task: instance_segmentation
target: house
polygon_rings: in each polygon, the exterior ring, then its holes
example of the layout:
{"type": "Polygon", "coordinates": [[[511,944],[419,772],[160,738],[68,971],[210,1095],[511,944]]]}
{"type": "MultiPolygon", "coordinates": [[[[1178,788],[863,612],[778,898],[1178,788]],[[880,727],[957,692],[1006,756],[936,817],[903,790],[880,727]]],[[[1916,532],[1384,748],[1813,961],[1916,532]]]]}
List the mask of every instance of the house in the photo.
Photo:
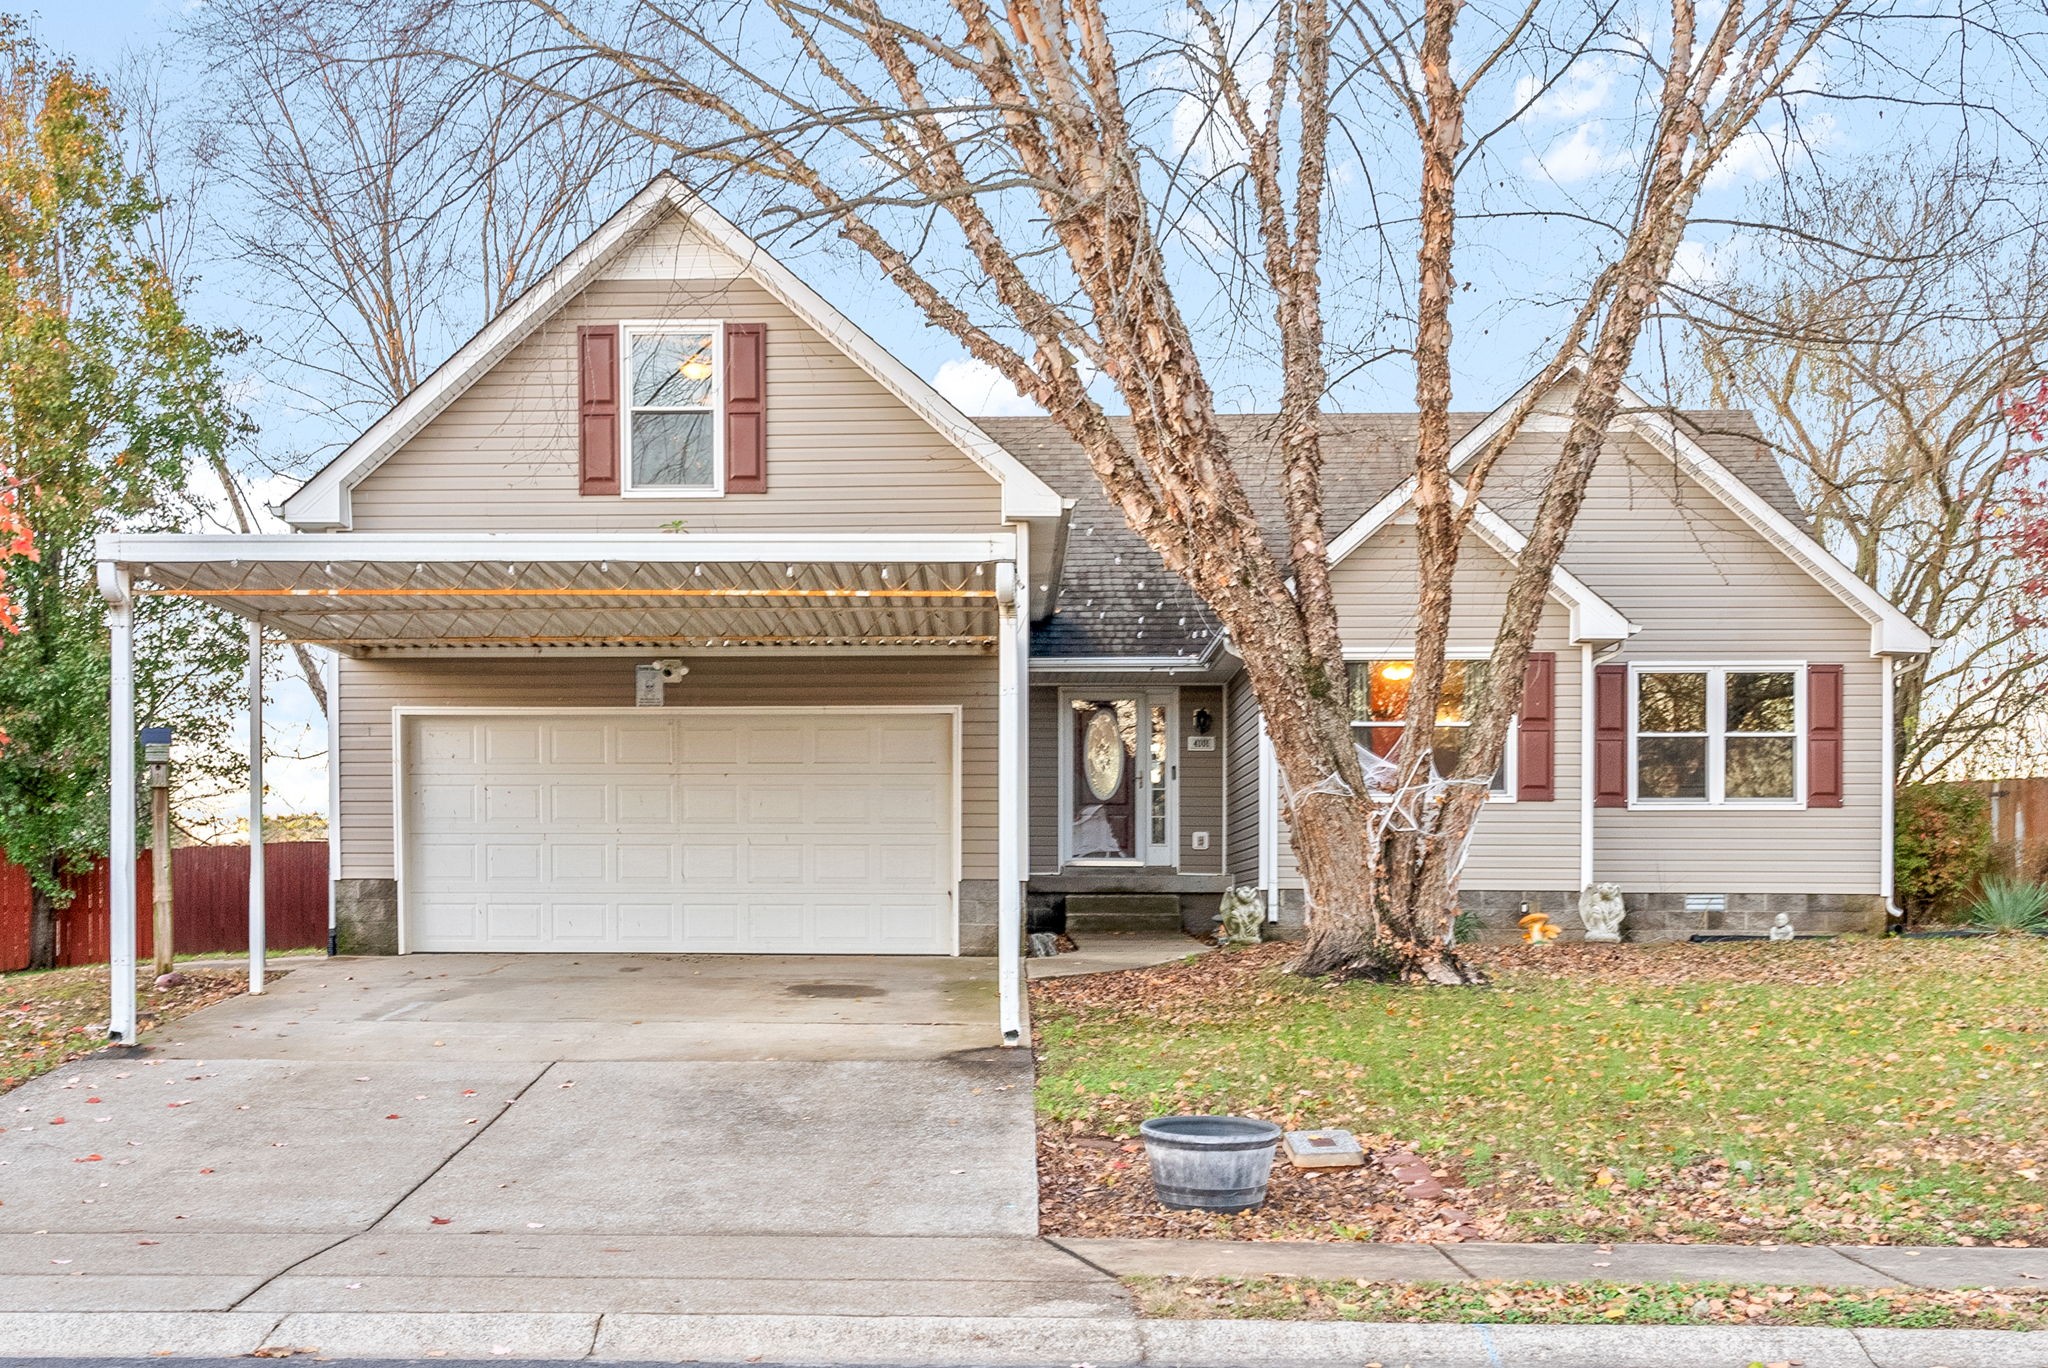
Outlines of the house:
{"type": "MultiPolygon", "coordinates": [[[[332,649],[334,905],[345,950],[1002,954],[1003,1029],[1020,1030],[1015,963],[1028,901],[1039,916],[1177,915],[1202,928],[1228,885],[1260,888],[1282,930],[1305,916],[1256,706],[1218,624],[1111,512],[1072,444],[1048,420],[971,420],[672,177],[653,182],[282,505],[292,535],[106,537],[100,574],[115,630],[116,766],[133,723],[127,609],[137,593],[196,595],[279,635],[332,649]]],[[[1633,410],[1614,433],[1544,621],[1529,699],[1464,875],[1474,907],[1497,920],[1526,902],[1565,917],[1588,882],[1620,883],[1644,929],[1738,926],[1789,908],[1803,929],[1879,927],[1889,892],[1888,688],[1893,659],[1927,649],[1925,637],[1814,543],[1745,417],[1633,410]]],[[[1330,520],[1362,743],[1382,750],[1396,738],[1411,600],[1403,417],[1330,419],[1330,520]]],[[[1454,648],[1462,663],[1484,652],[1532,482],[1561,419],[1542,411],[1505,460],[1462,568],[1454,648]]],[[[1234,418],[1250,451],[1267,420],[1234,418]]],[[[1467,447],[1499,417],[1471,415],[1467,447]]],[[[134,839],[115,804],[116,848],[134,839]]]]}

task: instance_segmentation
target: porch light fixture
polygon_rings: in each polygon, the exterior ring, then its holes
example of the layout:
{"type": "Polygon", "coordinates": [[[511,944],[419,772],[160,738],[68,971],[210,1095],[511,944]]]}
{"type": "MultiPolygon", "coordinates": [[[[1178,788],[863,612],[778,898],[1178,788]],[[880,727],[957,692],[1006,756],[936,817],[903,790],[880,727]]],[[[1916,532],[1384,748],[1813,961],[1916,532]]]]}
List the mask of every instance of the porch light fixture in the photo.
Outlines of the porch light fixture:
{"type": "Polygon", "coordinates": [[[1204,736],[1208,735],[1211,729],[1213,720],[1210,712],[1206,709],[1198,709],[1194,712],[1192,720],[1196,734],[1204,736]]]}

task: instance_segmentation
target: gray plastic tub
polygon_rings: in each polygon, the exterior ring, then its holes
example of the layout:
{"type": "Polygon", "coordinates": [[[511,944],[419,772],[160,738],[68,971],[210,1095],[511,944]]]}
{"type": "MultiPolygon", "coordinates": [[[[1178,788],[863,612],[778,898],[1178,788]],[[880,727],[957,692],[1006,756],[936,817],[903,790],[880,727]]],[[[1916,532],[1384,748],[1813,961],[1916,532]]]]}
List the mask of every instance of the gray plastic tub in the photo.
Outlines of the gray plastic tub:
{"type": "Polygon", "coordinates": [[[1167,1208],[1235,1212],[1257,1208],[1265,1200],[1275,1153],[1283,1132],[1279,1126],[1257,1119],[1228,1116],[1197,1115],[1160,1118],[1146,1121],[1141,1126],[1157,1201],[1167,1208]]]}

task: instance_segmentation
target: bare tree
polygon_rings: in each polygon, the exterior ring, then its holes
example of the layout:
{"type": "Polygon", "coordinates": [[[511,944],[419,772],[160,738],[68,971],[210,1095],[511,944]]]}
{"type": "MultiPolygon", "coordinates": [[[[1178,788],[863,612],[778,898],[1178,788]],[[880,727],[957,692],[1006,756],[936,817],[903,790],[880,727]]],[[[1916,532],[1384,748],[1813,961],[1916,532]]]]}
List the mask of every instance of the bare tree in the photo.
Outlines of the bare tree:
{"type": "Polygon", "coordinates": [[[607,112],[558,100],[434,53],[454,44],[487,61],[530,46],[534,21],[509,10],[481,11],[413,0],[371,5],[325,5],[297,0],[219,0],[200,11],[192,32],[220,89],[214,120],[202,131],[216,181],[214,227],[248,276],[274,378],[292,375],[304,406],[322,417],[321,437],[345,435],[327,424],[382,411],[414,388],[427,370],[548,266],[594,222],[589,215],[625,185],[639,183],[662,158],[607,112]]]}
{"type": "MultiPolygon", "coordinates": [[[[164,86],[165,53],[132,54],[117,73],[112,87],[124,110],[125,161],[155,208],[140,225],[141,238],[154,262],[182,293],[196,288],[197,245],[205,228],[204,211],[214,188],[209,148],[182,140],[200,130],[164,86]]],[[[243,474],[235,468],[226,447],[204,451],[209,470],[222,492],[214,512],[244,535],[259,531],[262,520],[243,474]]],[[[324,715],[328,706],[325,674],[312,649],[294,641],[289,648],[295,666],[324,715]]],[[[181,794],[181,807],[189,808],[188,795],[181,794]]],[[[244,445],[256,435],[245,430],[244,445]]]]}
{"type": "Polygon", "coordinates": [[[2043,561],[2026,536],[2043,483],[2040,465],[2018,455],[2005,404],[2048,374],[2048,255],[2036,228],[2048,204],[2043,188],[1993,167],[1888,163],[1863,169],[1811,206],[1807,236],[1735,241],[1723,278],[1698,281],[1687,312],[1713,399],[1756,410],[1818,534],[1867,580],[1918,621],[1939,643],[1935,655],[1898,664],[1896,712],[1899,777],[1910,782],[1963,772],[1982,747],[2008,753],[2024,743],[2048,681],[2048,637],[2038,604],[2043,561]]]}
{"type": "MultiPolygon", "coordinates": [[[[1182,16],[1091,0],[773,0],[737,6],[677,0],[442,0],[447,13],[512,10],[546,17],[553,36],[510,58],[436,49],[581,109],[596,107],[711,180],[773,192],[787,236],[829,232],[874,266],[924,317],[1060,420],[1131,527],[1211,605],[1244,659],[1289,795],[1285,814],[1314,912],[1300,970],[1461,983],[1478,977],[1447,943],[1463,849],[1506,739],[1539,615],[1642,333],[1710,173],[1761,136],[1782,159],[1797,158],[1800,78],[1820,53],[1844,62],[1884,24],[1942,24],[1835,0],[1740,0],[1703,11],[1691,0],[1656,11],[1454,0],[1280,0],[1256,11],[1190,0],[1182,16]],[[1540,383],[1467,465],[1452,469],[1453,343],[1460,238],[1497,167],[1489,152],[1558,81],[1596,61],[1625,71],[1619,147],[1597,189],[1551,205],[1552,222],[1581,228],[1560,327],[1540,349],[1540,381],[1574,377],[1565,431],[1513,578],[1468,741],[1448,776],[1435,776],[1430,738],[1445,678],[1453,577],[1487,479],[1536,406],[1540,383]],[[1331,313],[1363,295],[1370,332],[1402,331],[1415,382],[1416,666],[1392,774],[1369,776],[1355,746],[1322,496],[1321,418],[1331,385],[1331,313]],[[1261,520],[1217,410],[1233,339],[1272,358],[1265,387],[1278,397],[1281,516],[1261,520]],[[691,137],[655,127],[646,115],[671,109],[691,137]],[[1370,263],[1348,268],[1363,237],[1370,263]]],[[[1893,75],[1919,101],[1937,100],[1931,77],[1893,75]]],[[[1857,77],[1886,78],[1875,59],[1857,77]]]]}

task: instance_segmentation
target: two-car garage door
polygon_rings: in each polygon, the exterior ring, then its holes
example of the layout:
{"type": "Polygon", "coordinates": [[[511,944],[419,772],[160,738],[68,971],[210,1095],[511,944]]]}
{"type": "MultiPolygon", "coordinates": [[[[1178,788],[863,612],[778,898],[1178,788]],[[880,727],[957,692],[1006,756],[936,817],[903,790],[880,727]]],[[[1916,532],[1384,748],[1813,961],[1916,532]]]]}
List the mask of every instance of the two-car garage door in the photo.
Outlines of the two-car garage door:
{"type": "Polygon", "coordinates": [[[630,712],[418,714],[401,718],[404,948],[425,951],[563,951],[851,953],[950,953],[954,950],[955,806],[953,716],[927,712],[800,712],[653,709],[630,712]]]}

